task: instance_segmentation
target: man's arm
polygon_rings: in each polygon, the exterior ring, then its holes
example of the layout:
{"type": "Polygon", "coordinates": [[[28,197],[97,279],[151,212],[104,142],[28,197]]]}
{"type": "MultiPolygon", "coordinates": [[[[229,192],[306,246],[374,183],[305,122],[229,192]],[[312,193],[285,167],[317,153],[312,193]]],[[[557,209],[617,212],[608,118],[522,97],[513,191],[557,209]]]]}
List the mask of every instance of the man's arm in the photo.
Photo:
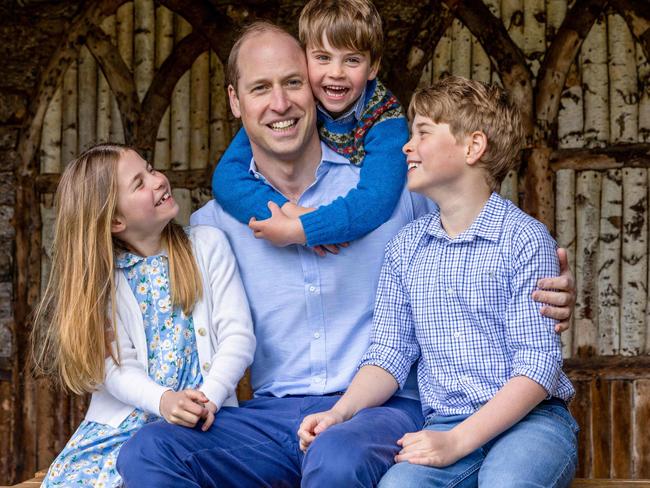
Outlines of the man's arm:
{"type": "Polygon", "coordinates": [[[567,250],[562,248],[558,248],[557,253],[560,265],[560,273],[558,277],[540,279],[537,283],[539,289],[534,291],[532,296],[535,301],[546,304],[541,309],[542,316],[543,315],[560,321],[555,325],[556,332],[561,333],[569,329],[570,319],[574,309],[576,300],[576,288],[575,279],[569,265],[568,260],[567,250]]]}

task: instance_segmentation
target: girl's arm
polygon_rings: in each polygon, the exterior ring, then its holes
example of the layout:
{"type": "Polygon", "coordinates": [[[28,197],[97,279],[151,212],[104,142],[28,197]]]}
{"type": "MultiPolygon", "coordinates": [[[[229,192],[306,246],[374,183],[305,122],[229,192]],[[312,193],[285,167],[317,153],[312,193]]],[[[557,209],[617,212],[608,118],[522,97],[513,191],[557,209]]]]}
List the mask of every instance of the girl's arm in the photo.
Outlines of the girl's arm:
{"type": "Polygon", "coordinates": [[[252,152],[249,140],[243,127],[238,132],[221,158],[214,172],[212,180],[212,188],[214,197],[224,210],[243,224],[248,224],[252,216],[258,219],[266,219],[271,216],[267,203],[272,200],[280,206],[287,202],[286,198],[249,172],[252,152]]]}
{"type": "Polygon", "coordinates": [[[217,229],[205,226],[194,228],[195,238],[201,242],[201,261],[208,263],[204,270],[208,274],[202,281],[210,287],[203,292],[210,295],[212,304],[210,323],[217,341],[215,352],[210,361],[211,365],[199,390],[205,394],[219,409],[227,398],[234,394],[238,383],[244,374],[246,369],[252,362],[256,343],[253,331],[253,325],[248,303],[233,253],[225,235],[217,229]]]}
{"type": "Polygon", "coordinates": [[[352,241],[364,236],[386,222],[391,216],[403,190],[407,168],[402,148],[408,139],[408,127],[405,117],[383,120],[371,127],[366,135],[364,142],[366,153],[361,169],[359,183],[343,197],[339,197],[332,202],[300,217],[308,245],[334,244],[352,241]]]}

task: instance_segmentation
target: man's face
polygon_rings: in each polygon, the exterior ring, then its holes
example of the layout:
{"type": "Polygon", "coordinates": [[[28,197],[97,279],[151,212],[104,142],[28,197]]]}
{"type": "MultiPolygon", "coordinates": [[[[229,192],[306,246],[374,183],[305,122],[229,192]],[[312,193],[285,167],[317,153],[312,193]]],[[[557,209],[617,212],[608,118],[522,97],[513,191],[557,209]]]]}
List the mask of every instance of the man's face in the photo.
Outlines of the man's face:
{"type": "Polygon", "coordinates": [[[267,32],[250,37],[241,45],[238,57],[239,78],[236,91],[232,85],[228,87],[230,104],[234,115],[241,118],[251,143],[256,160],[263,158],[273,160],[294,161],[301,155],[312,139],[317,136],[315,118],[315,104],[309,84],[305,56],[297,42],[288,35],[276,32],[267,32]]]}

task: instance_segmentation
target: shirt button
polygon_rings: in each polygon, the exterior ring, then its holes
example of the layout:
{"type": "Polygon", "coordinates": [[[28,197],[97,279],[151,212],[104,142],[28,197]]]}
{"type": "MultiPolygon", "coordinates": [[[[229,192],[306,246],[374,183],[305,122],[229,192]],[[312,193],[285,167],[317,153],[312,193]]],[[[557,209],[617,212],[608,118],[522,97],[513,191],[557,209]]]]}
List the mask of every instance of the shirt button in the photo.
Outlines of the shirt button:
{"type": "Polygon", "coordinates": [[[203,370],[207,372],[210,368],[210,364],[211,363],[207,362],[203,364],[203,370]]]}
{"type": "Polygon", "coordinates": [[[198,334],[201,336],[205,336],[207,332],[205,328],[202,327],[198,329],[198,334]]]}
{"type": "Polygon", "coordinates": [[[453,336],[455,337],[453,338],[458,338],[462,335],[461,334],[459,331],[455,331],[457,332],[454,332],[453,336]]]}
{"type": "Polygon", "coordinates": [[[319,339],[321,335],[320,334],[319,332],[316,332],[313,334],[314,338],[319,339]]]}
{"type": "Polygon", "coordinates": [[[317,289],[315,286],[311,285],[310,287],[309,285],[309,292],[314,293],[318,290],[317,289]]]}
{"type": "Polygon", "coordinates": [[[323,380],[319,377],[315,377],[317,378],[314,378],[314,383],[318,383],[317,384],[321,382],[323,380]]]}
{"type": "Polygon", "coordinates": [[[454,289],[450,287],[449,289],[448,287],[446,291],[448,295],[453,295],[454,293],[454,289]]]}

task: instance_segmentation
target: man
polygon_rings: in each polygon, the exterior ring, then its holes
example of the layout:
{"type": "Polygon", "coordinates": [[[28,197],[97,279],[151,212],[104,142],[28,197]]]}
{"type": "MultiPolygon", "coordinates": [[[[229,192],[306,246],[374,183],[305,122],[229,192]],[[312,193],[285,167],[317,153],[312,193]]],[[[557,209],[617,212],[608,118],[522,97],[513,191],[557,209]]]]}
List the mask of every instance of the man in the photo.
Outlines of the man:
{"type": "MultiPolygon", "coordinates": [[[[193,215],[191,223],[217,226],[226,233],[235,252],[251,306],[258,346],[252,368],[252,385],[257,397],[238,408],[222,408],[209,432],[180,428],[160,422],[145,427],[123,447],[117,466],[128,486],[184,487],[233,486],[373,486],[392,464],[397,449],[396,440],[408,431],[419,430],[423,421],[414,381],[383,406],[359,413],[354,420],[331,429],[317,438],[305,455],[300,450],[296,432],[304,415],[330,408],[348,385],[369,342],[374,296],[386,242],[404,225],[426,210],[427,202],[404,192],[391,219],[375,231],[355,242],[338,255],[322,259],[309,249],[298,245],[279,249],[266,241],[254,239],[248,227],[234,220],[212,201],[193,215]]],[[[241,118],[254,150],[251,171],[293,201],[311,208],[331,201],[357,185],[360,170],[319,142],[316,128],[315,105],[310,91],[304,54],[298,42],[286,32],[269,24],[259,24],[244,32],[231,51],[229,98],[234,115],[241,118]]]]}

